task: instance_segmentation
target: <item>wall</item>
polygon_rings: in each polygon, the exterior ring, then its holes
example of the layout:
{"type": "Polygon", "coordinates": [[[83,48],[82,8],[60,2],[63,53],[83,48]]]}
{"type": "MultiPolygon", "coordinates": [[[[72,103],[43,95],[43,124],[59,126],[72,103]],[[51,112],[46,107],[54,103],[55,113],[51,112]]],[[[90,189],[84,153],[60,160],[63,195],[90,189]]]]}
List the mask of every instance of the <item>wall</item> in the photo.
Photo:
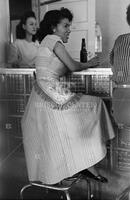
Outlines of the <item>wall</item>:
{"type": "Polygon", "coordinates": [[[41,19],[43,19],[43,17],[46,11],[54,9],[60,9],[61,7],[65,7],[71,10],[74,16],[73,23],[72,22],[71,32],[69,40],[69,42],[65,45],[67,50],[74,59],[79,61],[80,59],[80,53],[82,37],[86,39],[86,45],[88,52],[88,59],[89,59],[95,55],[95,0],[63,0],[50,4],[41,6],[40,10],[41,14],[41,19]]]}
{"type": "MultiPolygon", "coordinates": [[[[106,68],[108,65],[108,58],[109,52],[113,45],[116,38],[119,34],[125,33],[130,31],[128,26],[126,22],[126,8],[130,2],[129,0],[96,0],[96,21],[100,24],[102,32],[103,40],[103,61],[106,68]]],[[[0,30],[0,64],[5,62],[5,45],[9,40],[9,5],[8,0],[0,0],[0,24],[2,28],[0,30]]]]}
{"type": "Polygon", "coordinates": [[[130,29],[126,21],[126,9],[130,2],[129,0],[96,0],[96,21],[100,24],[102,32],[103,40],[103,58],[104,66],[109,66],[109,57],[108,57],[110,50],[114,44],[114,42],[117,36],[124,33],[130,32],[130,29]]]}
{"type": "Polygon", "coordinates": [[[9,39],[9,5],[8,0],[0,0],[0,28],[1,26],[0,31],[0,67],[5,63],[6,57],[6,44],[8,43],[9,39]]]}
{"type": "Polygon", "coordinates": [[[32,6],[31,0],[9,0],[10,15],[10,19],[13,20],[20,19],[21,17],[24,13],[25,12],[29,10],[31,10],[31,6],[32,6]]]}

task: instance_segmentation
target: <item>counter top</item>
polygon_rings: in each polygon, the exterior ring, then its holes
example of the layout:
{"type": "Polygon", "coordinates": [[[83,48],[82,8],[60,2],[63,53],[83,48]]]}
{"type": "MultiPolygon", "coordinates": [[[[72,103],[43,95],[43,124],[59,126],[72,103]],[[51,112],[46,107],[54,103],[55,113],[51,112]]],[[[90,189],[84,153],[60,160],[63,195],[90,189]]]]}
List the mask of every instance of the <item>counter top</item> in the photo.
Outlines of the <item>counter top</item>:
{"type": "MultiPolygon", "coordinates": [[[[111,68],[89,68],[89,69],[76,72],[73,72],[73,74],[82,75],[104,75],[102,74],[107,75],[112,75],[112,71],[111,68]]],[[[32,74],[36,69],[34,68],[0,68],[0,74],[32,74]]]]}

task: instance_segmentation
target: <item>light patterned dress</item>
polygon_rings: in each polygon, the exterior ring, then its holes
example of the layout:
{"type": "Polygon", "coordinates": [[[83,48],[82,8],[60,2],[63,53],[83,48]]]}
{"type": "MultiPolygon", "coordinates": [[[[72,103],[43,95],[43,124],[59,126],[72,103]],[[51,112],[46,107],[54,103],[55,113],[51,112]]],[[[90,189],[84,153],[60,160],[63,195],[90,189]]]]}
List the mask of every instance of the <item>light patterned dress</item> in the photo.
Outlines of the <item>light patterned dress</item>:
{"type": "Polygon", "coordinates": [[[73,175],[78,172],[94,165],[104,158],[106,154],[106,146],[105,144],[106,140],[112,139],[114,136],[112,125],[106,108],[103,102],[100,98],[92,96],[72,93],[67,85],[66,87],[59,81],[59,77],[68,71],[68,70],[53,52],[53,49],[57,41],[62,42],[58,36],[54,35],[48,35],[43,40],[39,48],[36,60],[36,70],[37,82],[35,83],[22,120],[23,141],[24,145],[27,166],[29,179],[31,181],[40,181],[47,184],[53,184],[73,175]]]}

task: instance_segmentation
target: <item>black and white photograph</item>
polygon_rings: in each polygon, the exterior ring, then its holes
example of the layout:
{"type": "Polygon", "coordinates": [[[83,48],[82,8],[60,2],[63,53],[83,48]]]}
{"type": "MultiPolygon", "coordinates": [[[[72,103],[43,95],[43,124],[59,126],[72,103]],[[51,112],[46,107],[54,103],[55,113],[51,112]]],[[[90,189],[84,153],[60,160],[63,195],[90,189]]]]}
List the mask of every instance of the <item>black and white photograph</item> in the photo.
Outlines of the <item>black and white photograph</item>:
{"type": "Polygon", "coordinates": [[[0,200],[130,200],[130,0],[94,0],[0,0],[0,200]]]}

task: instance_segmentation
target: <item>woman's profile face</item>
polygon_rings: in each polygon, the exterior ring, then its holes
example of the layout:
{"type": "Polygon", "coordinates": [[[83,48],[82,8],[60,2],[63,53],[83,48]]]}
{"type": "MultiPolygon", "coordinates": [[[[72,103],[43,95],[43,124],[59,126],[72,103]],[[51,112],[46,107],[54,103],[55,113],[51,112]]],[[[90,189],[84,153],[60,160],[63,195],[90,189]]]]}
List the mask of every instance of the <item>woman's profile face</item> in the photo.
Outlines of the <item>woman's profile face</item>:
{"type": "Polygon", "coordinates": [[[27,18],[25,26],[24,24],[23,27],[26,33],[31,35],[35,35],[37,30],[36,19],[34,17],[31,17],[27,18]]]}
{"type": "Polygon", "coordinates": [[[70,30],[71,22],[66,18],[64,19],[62,19],[59,24],[55,27],[54,32],[54,34],[59,36],[65,44],[66,42],[67,44],[69,37],[69,35],[71,31],[70,30]]]}

